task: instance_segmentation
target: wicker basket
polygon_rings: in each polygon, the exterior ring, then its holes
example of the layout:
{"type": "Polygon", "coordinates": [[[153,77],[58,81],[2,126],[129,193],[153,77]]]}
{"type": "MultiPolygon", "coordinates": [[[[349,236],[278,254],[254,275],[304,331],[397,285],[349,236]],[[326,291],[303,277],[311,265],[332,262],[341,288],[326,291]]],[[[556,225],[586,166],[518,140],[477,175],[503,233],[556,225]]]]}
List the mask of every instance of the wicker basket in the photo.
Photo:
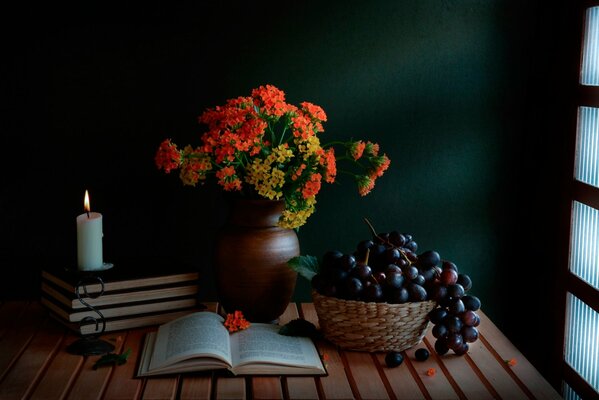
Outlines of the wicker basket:
{"type": "Polygon", "coordinates": [[[394,304],[345,300],[332,297],[328,297],[312,291],[313,302],[318,316],[320,327],[326,339],[343,349],[372,352],[381,351],[402,351],[419,344],[424,336],[429,325],[427,315],[436,305],[435,301],[412,302],[401,304],[394,304]]]}

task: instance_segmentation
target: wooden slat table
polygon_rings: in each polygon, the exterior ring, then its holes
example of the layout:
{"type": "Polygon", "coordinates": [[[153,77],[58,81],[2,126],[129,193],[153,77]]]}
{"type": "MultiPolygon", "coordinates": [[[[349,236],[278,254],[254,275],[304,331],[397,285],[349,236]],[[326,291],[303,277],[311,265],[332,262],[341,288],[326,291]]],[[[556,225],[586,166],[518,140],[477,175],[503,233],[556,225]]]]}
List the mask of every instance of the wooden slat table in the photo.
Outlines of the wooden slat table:
{"type": "MultiPolygon", "coordinates": [[[[186,374],[174,377],[139,379],[134,377],[136,365],[144,334],[157,328],[152,327],[105,334],[103,338],[114,343],[118,352],[129,348],[133,351],[128,362],[124,365],[93,370],[92,366],[99,356],[84,357],[69,354],[64,349],[78,337],[55,322],[38,302],[5,302],[0,305],[0,399],[261,399],[488,399],[492,398],[513,399],[555,399],[562,398],[486,316],[481,311],[480,339],[472,345],[468,354],[462,357],[452,355],[438,356],[433,349],[434,339],[429,332],[421,344],[404,352],[404,363],[396,368],[386,368],[384,361],[384,354],[340,351],[330,343],[323,341],[317,343],[318,349],[325,357],[329,375],[324,377],[224,377],[217,374],[186,374]],[[423,347],[428,348],[432,356],[422,363],[414,359],[414,350],[423,347]],[[509,366],[504,360],[516,359],[517,365],[509,366]],[[436,372],[433,376],[426,375],[429,368],[434,368],[436,372]]],[[[300,316],[317,324],[317,319],[313,304],[290,304],[279,322],[283,323],[300,316]]]]}

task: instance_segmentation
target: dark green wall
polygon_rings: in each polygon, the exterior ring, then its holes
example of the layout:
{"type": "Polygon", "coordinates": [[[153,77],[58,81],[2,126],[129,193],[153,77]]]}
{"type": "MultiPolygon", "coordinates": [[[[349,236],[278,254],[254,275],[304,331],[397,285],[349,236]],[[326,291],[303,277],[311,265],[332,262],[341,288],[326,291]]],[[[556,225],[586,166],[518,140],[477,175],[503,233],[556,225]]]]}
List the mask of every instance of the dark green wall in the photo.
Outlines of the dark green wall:
{"type": "MultiPolygon", "coordinates": [[[[0,245],[0,256],[5,268],[15,268],[16,284],[2,281],[2,297],[36,296],[39,269],[48,263],[75,262],[75,220],[85,188],[91,190],[94,207],[105,215],[105,259],[125,269],[130,260],[163,257],[202,267],[206,297],[214,297],[210,264],[213,235],[226,216],[222,195],[209,186],[199,189],[184,188],[175,177],[162,177],[153,166],[153,153],[164,136],[181,143],[196,143],[201,129],[195,118],[204,110],[268,82],[287,92],[289,102],[309,101],[322,106],[329,116],[323,141],[363,138],[378,142],[392,160],[391,168],[368,197],[359,197],[350,179],[339,179],[340,185],[325,186],[318,198],[317,211],[299,233],[303,254],[322,255],[328,248],[351,252],[358,241],[370,235],[362,219],[367,216],[379,231],[397,230],[413,233],[422,250],[433,249],[471,275],[485,311],[541,368],[547,357],[546,345],[553,339],[551,310],[555,293],[556,248],[560,246],[557,219],[562,140],[555,134],[568,121],[558,113],[565,102],[563,81],[568,53],[569,7],[538,8],[539,2],[454,0],[331,2],[270,6],[257,2],[198,5],[193,7],[154,5],[141,9],[108,9],[103,3],[89,3],[76,9],[25,9],[8,16],[18,23],[5,32],[5,46],[11,57],[5,87],[11,102],[6,129],[0,207],[4,239],[0,245]]],[[[295,300],[309,300],[307,283],[299,281],[295,300]]]]}

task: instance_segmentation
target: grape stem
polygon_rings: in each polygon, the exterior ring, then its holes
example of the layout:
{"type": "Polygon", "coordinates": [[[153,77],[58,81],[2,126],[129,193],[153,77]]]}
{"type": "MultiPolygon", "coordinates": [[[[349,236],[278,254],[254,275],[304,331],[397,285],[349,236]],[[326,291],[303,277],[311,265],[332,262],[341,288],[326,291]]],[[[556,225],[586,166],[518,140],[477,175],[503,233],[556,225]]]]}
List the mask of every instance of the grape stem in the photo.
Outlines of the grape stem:
{"type": "MultiPolygon", "coordinates": [[[[402,249],[396,246],[388,240],[385,239],[378,235],[376,231],[373,226],[368,219],[364,217],[364,221],[368,226],[374,238],[377,238],[382,242],[391,246],[392,247],[397,249],[403,257],[408,263],[410,265],[412,265],[412,263],[405,253],[402,249]]],[[[366,258],[368,261],[368,251],[367,254],[367,258],[366,258]]]]}

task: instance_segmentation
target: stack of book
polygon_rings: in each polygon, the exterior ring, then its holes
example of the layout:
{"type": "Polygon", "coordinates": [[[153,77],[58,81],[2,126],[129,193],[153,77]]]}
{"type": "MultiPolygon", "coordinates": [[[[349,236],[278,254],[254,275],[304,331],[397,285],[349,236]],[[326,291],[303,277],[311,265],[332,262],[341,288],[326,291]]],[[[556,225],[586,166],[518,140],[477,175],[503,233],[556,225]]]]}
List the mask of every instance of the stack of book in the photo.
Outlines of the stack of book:
{"type": "MultiPolygon", "coordinates": [[[[105,320],[105,332],[162,324],[198,310],[199,273],[197,271],[183,270],[165,272],[149,272],[141,273],[135,270],[115,267],[109,270],[93,273],[62,269],[46,269],[42,271],[41,302],[50,312],[52,317],[74,331],[83,335],[97,333],[94,318],[99,321],[105,320]],[[102,285],[97,278],[102,280],[104,286],[102,294],[102,285]],[[95,310],[101,311],[102,318],[95,310]]],[[[102,329],[101,321],[97,329],[102,329]]]]}

